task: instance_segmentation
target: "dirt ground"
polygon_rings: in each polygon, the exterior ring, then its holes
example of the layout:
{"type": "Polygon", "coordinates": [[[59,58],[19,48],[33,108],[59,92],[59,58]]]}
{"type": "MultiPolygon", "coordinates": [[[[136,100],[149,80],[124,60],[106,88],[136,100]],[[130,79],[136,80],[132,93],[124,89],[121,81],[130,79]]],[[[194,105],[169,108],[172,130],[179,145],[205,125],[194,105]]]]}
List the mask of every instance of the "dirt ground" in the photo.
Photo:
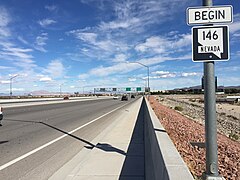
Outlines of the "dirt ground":
{"type": "MultiPolygon", "coordinates": [[[[217,102],[216,105],[216,111],[220,113],[226,113],[227,115],[231,115],[236,117],[236,118],[240,119],[240,104],[235,104],[223,103],[217,102]]],[[[180,101],[186,102],[187,103],[191,103],[204,107],[204,103],[202,102],[198,102],[204,99],[204,95],[165,95],[167,96],[163,95],[168,98],[173,99],[180,101]]]]}
{"type": "MultiPolygon", "coordinates": [[[[205,173],[205,142],[205,135],[204,124],[199,123],[193,120],[166,106],[162,105],[158,98],[155,96],[150,96],[150,103],[157,116],[175,145],[181,155],[192,173],[196,179],[200,179],[204,171],[205,173]]],[[[240,180],[240,143],[236,141],[230,139],[226,136],[222,134],[218,134],[218,158],[219,172],[221,176],[228,180],[240,180]]]]}
{"type": "MultiPolygon", "coordinates": [[[[183,109],[179,112],[197,122],[204,125],[205,120],[204,109],[203,95],[164,95],[160,96],[156,96],[162,104],[173,109],[177,106],[182,108],[183,109]]],[[[231,104],[227,103],[216,103],[216,116],[218,132],[219,132],[240,142],[240,103],[231,104]]]]}

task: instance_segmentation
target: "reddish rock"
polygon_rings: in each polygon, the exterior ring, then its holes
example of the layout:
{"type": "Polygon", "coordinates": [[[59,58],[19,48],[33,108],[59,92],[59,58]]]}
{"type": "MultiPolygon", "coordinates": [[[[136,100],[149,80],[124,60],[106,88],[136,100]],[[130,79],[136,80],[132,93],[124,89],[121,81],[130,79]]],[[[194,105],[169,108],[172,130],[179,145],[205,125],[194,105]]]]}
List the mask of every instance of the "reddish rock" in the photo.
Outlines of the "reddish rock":
{"type": "MultiPolygon", "coordinates": [[[[199,143],[204,142],[205,137],[205,133],[204,126],[186,117],[174,110],[162,105],[152,96],[150,98],[150,103],[161,123],[174,143],[179,152],[188,166],[192,174],[196,177],[200,177],[205,170],[205,148],[201,148],[196,145],[193,146],[189,143],[192,142],[199,143]]],[[[219,172],[225,179],[240,180],[240,143],[232,140],[222,134],[218,134],[218,150],[219,168],[219,172]]]]}

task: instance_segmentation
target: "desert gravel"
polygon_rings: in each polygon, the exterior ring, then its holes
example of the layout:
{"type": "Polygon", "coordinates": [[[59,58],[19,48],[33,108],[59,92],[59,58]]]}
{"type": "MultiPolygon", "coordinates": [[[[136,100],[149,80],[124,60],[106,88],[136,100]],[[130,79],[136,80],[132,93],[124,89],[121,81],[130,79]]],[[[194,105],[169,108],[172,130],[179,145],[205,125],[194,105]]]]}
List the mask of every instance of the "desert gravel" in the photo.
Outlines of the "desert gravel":
{"type": "MultiPolygon", "coordinates": [[[[204,129],[204,125],[192,120],[193,119],[188,118],[174,110],[161,104],[156,98],[155,96],[150,96],[150,103],[161,123],[165,128],[170,137],[192,173],[196,179],[200,179],[204,171],[205,173],[205,158],[204,129]]],[[[240,179],[240,143],[236,141],[231,140],[226,136],[222,134],[218,134],[218,156],[219,172],[225,179],[238,180],[240,179]]]]}

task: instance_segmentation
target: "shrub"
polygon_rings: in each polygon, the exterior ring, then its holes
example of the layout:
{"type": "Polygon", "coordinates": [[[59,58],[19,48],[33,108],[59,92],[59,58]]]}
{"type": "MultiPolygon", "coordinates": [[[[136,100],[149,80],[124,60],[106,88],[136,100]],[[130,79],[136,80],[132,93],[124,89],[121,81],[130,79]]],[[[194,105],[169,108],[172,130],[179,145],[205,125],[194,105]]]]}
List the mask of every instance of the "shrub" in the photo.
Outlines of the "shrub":
{"type": "Polygon", "coordinates": [[[233,140],[238,140],[239,138],[239,136],[233,132],[232,131],[229,135],[229,138],[233,140]]]}
{"type": "Polygon", "coordinates": [[[180,106],[175,106],[174,109],[178,111],[183,111],[183,108],[180,106]]]}
{"type": "Polygon", "coordinates": [[[196,99],[189,99],[190,102],[196,102],[196,99]]]}
{"type": "Polygon", "coordinates": [[[234,118],[232,119],[237,120],[237,118],[235,116],[231,115],[227,115],[228,118],[234,118]]]}
{"type": "Polygon", "coordinates": [[[225,112],[221,112],[220,115],[226,115],[226,113],[225,112]]]}

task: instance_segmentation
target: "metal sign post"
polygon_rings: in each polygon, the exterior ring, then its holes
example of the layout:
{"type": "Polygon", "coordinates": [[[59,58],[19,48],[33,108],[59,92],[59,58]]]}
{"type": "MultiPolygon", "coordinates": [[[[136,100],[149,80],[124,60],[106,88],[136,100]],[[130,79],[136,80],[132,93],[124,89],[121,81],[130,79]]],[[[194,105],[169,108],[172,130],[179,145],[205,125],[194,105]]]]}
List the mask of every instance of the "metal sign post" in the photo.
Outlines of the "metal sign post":
{"type": "MultiPolygon", "coordinates": [[[[218,161],[217,138],[216,117],[216,107],[215,86],[215,75],[214,62],[209,61],[211,62],[204,62],[204,93],[205,125],[205,133],[206,155],[206,171],[204,175],[206,180],[210,178],[208,177],[217,177],[219,176],[218,171],[218,161]]],[[[203,6],[212,6],[212,0],[203,0],[203,6]]]]}
{"type": "MultiPolygon", "coordinates": [[[[214,62],[209,61],[211,62],[204,62],[204,95],[205,117],[205,132],[206,154],[206,166],[205,179],[207,180],[222,179],[219,175],[218,170],[218,155],[217,136],[216,115],[216,106],[215,85],[215,79],[214,62]]],[[[212,6],[212,0],[203,0],[203,6],[212,6]]]]}
{"type": "Polygon", "coordinates": [[[221,6],[216,7],[212,6],[212,0],[203,0],[203,7],[188,8],[187,11],[188,16],[187,21],[188,25],[201,24],[206,24],[205,26],[192,28],[193,40],[193,58],[192,58],[194,62],[204,62],[204,89],[205,131],[206,157],[206,172],[203,174],[203,178],[207,180],[222,180],[223,178],[219,175],[218,170],[218,158],[217,135],[216,110],[216,93],[215,82],[214,61],[219,60],[229,60],[229,53],[228,26],[211,26],[215,23],[227,23],[232,22],[232,6],[221,6]]]}

